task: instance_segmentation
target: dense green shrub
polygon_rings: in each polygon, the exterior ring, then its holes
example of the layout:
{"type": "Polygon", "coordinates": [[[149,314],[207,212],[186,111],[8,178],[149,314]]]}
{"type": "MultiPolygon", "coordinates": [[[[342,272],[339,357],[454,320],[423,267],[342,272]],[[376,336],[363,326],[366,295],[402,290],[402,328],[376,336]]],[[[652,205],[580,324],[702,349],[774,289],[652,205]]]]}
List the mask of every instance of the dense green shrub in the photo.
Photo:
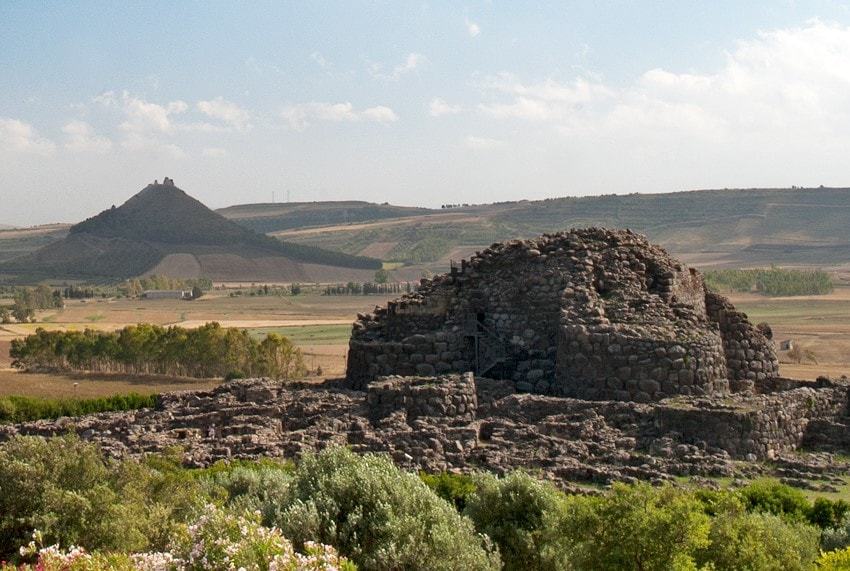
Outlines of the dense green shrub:
{"type": "Polygon", "coordinates": [[[846,514],[841,521],[836,524],[825,529],[822,534],[821,544],[824,550],[831,550],[842,549],[850,547],[850,514],[846,514]]]}
{"type": "Polygon", "coordinates": [[[747,513],[742,510],[733,510],[712,519],[708,545],[698,552],[697,561],[717,571],[804,571],[811,568],[818,553],[818,530],[809,524],[787,521],[776,515],[765,513],[747,513]]]}
{"type": "Polygon", "coordinates": [[[709,544],[710,518],[704,513],[701,503],[690,493],[666,485],[658,489],[642,483],[629,486],[616,483],[610,493],[597,497],[572,497],[567,505],[567,510],[556,531],[556,540],[562,543],[562,550],[570,555],[572,567],[578,571],[603,569],[614,571],[663,571],[695,569],[695,552],[709,544]]]}
{"type": "Polygon", "coordinates": [[[0,446],[0,559],[7,557],[29,541],[33,530],[41,530],[48,544],[79,545],[92,549],[133,551],[162,546],[175,524],[199,505],[201,497],[196,486],[188,479],[157,470],[143,463],[132,461],[106,461],[96,446],[82,441],[75,437],[68,436],[59,438],[16,437],[0,446]]]}
{"type": "Polygon", "coordinates": [[[282,507],[286,505],[293,469],[290,464],[267,461],[247,464],[228,465],[206,471],[198,479],[208,496],[222,500],[228,509],[239,512],[260,512],[264,525],[270,525],[280,520],[282,507]]]}
{"type": "Polygon", "coordinates": [[[824,553],[821,554],[816,563],[816,567],[818,571],[847,571],[850,567],[850,548],[844,548],[846,549],[837,550],[824,553]]]}
{"type": "Polygon", "coordinates": [[[771,479],[759,479],[736,491],[746,511],[774,514],[791,521],[807,521],[811,508],[810,502],[801,491],[771,479]]]}
{"type": "Polygon", "coordinates": [[[477,535],[470,521],[456,512],[453,506],[438,497],[414,474],[402,472],[386,457],[374,455],[357,455],[345,448],[335,448],[302,458],[293,475],[288,501],[278,521],[274,522],[298,547],[308,540],[316,540],[333,546],[363,569],[456,570],[499,569],[499,557],[489,548],[485,539],[477,535]]]}
{"type": "Polygon", "coordinates": [[[480,475],[474,480],[478,490],[467,498],[464,513],[470,517],[478,531],[490,537],[499,548],[506,570],[556,570],[565,568],[566,562],[563,558],[567,553],[552,542],[554,535],[550,532],[562,515],[565,496],[551,485],[522,472],[514,472],[503,478],[498,478],[488,475],[480,475]]]}
{"type": "Polygon", "coordinates": [[[429,474],[421,471],[419,475],[423,482],[434,492],[443,499],[453,504],[458,511],[462,512],[466,505],[468,498],[476,492],[476,485],[474,480],[471,476],[446,472],[442,472],[435,474],[429,474]]]}
{"type": "Polygon", "coordinates": [[[44,419],[54,419],[62,417],[73,417],[102,412],[134,410],[144,408],[151,408],[155,405],[156,395],[140,395],[132,392],[131,394],[89,399],[43,399],[31,397],[13,396],[6,396],[0,397],[0,422],[9,422],[16,423],[44,419]]]}
{"type": "Polygon", "coordinates": [[[807,517],[810,523],[822,529],[833,528],[840,525],[845,521],[845,517],[850,511],[850,503],[841,499],[833,501],[820,497],[815,500],[808,512],[807,517]]]}

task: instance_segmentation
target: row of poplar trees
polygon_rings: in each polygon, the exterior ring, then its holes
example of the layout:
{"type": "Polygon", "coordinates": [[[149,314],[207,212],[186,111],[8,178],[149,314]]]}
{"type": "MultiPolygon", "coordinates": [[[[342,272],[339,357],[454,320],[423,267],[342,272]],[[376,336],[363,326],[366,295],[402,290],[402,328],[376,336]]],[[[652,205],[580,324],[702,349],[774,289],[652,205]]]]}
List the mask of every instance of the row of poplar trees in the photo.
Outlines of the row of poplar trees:
{"type": "Polygon", "coordinates": [[[286,380],[303,376],[306,372],[302,353],[285,337],[272,333],[260,341],[251,336],[245,329],[225,328],[214,322],[195,329],[188,329],[175,326],[165,327],[148,324],[133,325],[114,332],[107,332],[88,329],[84,331],[48,331],[40,328],[26,338],[13,340],[10,351],[14,367],[31,370],[63,370],[124,373],[129,374],[155,374],[201,378],[269,377],[286,380]]]}

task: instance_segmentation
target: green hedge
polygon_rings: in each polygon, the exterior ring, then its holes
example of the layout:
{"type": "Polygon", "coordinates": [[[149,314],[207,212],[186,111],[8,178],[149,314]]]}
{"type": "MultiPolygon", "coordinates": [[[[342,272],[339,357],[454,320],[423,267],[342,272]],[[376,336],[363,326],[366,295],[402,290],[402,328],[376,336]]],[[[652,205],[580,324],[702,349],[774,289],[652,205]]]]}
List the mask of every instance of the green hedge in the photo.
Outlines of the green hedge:
{"type": "Polygon", "coordinates": [[[704,272],[706,284],[715,291],[754,292],[769,296],[821,295],[831,293],[834,288],[831,277],[828,273],[820,270],[792,270],[773,267],[768,269],[750,269],[710,270],[704,272]]]}
{"type": "Polygon", "coordinates": [[[62,417],[73,417],[103,412],[132,410],[154,407],[156,395],[130,394],[88,399],[46,399],[18,396],[6,396],[0,397],[0,422],[15,423],[31,421],[42,419],[54,419],[62,417]]]}

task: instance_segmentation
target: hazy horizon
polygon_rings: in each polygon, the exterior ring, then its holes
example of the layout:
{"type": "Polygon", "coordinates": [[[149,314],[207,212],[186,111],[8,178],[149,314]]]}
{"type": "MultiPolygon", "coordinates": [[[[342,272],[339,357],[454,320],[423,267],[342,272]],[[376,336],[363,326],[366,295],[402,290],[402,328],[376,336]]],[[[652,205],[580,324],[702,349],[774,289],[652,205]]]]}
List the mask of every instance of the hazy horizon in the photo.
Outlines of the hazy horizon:
{"type": "Polygon", "coordinates": [[[17,1],[0,4],[0,62],[5,70],[0,98],[0,224],[23,226],[54,222],[76,222],[122,202],[156,178],[172,177],[177,185],[212,208],[272,201],[358,200],[420,206],[638,192],[662,193],[691,189],[850,185],[845,169],[850,108],[850,11],[839,3],[811,2],[697,3],[540,3],[519,5],[427,3],[412,5],[335,3],[287,6],[270,3],[201,5],[158,2],[126,7],[80,2],[41,6],[17,1]]]}

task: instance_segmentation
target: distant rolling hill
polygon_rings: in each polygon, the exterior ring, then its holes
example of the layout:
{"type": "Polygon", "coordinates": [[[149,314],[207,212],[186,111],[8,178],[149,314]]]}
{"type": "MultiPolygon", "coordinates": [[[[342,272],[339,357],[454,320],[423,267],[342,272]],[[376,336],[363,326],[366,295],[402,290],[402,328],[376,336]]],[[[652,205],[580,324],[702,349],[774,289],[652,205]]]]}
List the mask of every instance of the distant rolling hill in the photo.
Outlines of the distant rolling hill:
{"type": "Polygon", "coordinates": [[[154,273],[178,277],[207,277],[219,281],[323,281],[330,276],[371,278],[381,265],[379,260],[275,239],[240,225],[211,210],[171,184],[151,184],[119,207],[114,207],[69,228],[66,236],[28,253],[0,263],[0,274],[19,277],[89,279],[119,279],[154,273]]]}
{"type": "Polygon", "coordinates": [[[40,248],[48,244],[62,239],[66,236],[71,224],[50,224],[25,228],[14,228],[0,229],[0,262],[24,255],[40,248]]]}
{"type": "Polygon", "coordinates": [[[391,210],[399,207],[361,203],[317,203],[278,206],[281,215],[265,217],[266,205],[243,205],[224,209],[221,213],[246,227],[259,228],[281,239],[349,253],[444,269],[450,258],[459,259],[498,240],[527,237],[568,228],[596,225],[631,228],[645,234],[696,266],[739,266],[777,264],[834,265],[850,262],[850,188],[813,188],[809,189],[749,189],[692,191],[660,194],[639,194],[557,198],[538,201],[518,201],[440,210],[415,209],[391,210]],[[363,205],[355,216],[341,204],[363,205]]]}
{"type": "Polygon", "coordinates": [[[258,232],[267,233],[288,229],[344,224],[429,214],[435,211],[426,208],[406,207],[357,201],[327,201],[321,202],[269,203],[239,205],[217,210],[220,214],[258,232]]]}
{"type": "Polygon", "coordinates": [[[254,204],[233,206],[213,212],[174,188],[149,191],[174,194],[167,200],[148,200],[145,190],[122,206],[71,228],[65,224],[0,231],[0,267],[13,256],[19,274],[38,267],[48,272],[78,273],[84,267],[86,274],[159,272],[174,275],[208,275],[222,281],[339,281],[373,279],[375,258],[408,266],[397,274],[403,279],[416,279],[424,268],[444,272],[450,259],[457,260],[498,241],[583,226],[628,227],[641,232],[693,265],[729,267],[779,265],[835,266],[850,263],[850,188],[702,190],[661,194],[640,194],[557,198],[538,201],[518,201],[445,209],[415,208],[355,201],[254,204]],[[91,258],[88,253],[100,251],[108,253],[91,258]],[[335,260],[329,252],[344,256],[335,260]]]}

